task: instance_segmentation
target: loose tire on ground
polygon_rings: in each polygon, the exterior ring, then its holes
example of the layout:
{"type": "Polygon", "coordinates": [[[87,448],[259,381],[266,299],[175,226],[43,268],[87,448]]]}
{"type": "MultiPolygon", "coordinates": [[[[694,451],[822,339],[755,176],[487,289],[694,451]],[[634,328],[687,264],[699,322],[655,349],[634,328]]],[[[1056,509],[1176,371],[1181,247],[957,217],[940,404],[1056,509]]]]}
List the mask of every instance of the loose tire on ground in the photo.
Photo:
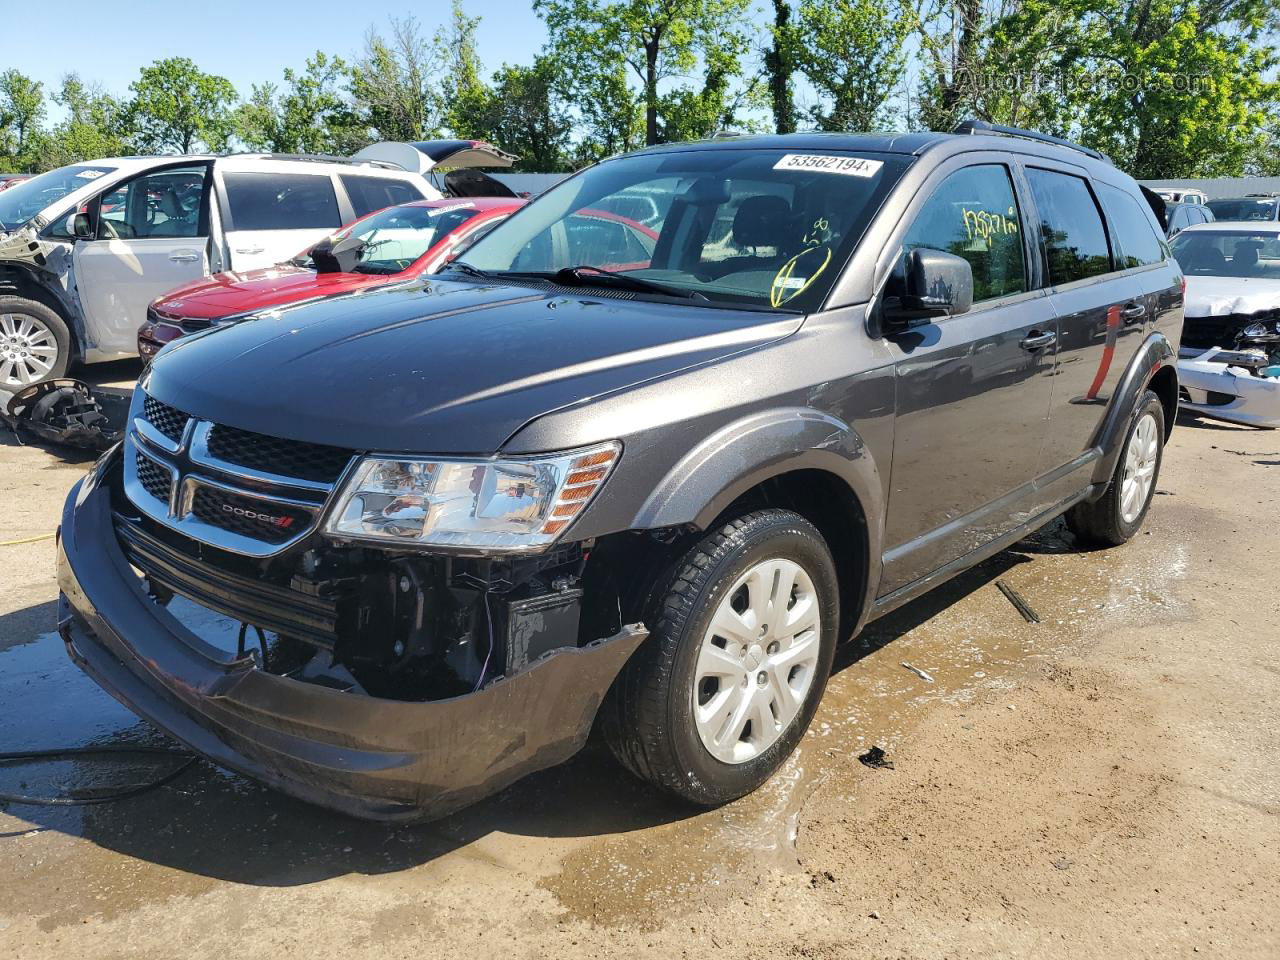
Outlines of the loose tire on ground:
{"type": "Polygon", "coordinates": [[[1151,504],[1158,481],[1165,435],[1164,407],[1155,391],[1147,390],[1131,425],[1115,471],[1105,494],[1095,502],[1075,505],[1066,515],[1067,527],[1084,543],[1095,546],[1117,546],[1130,540],[1140,529],[1151,504]],[[1140,500],[1126,500],[1134,495],[1133,481],[1140,477],[1140,500]]]}
{"type": "Polygon", "coordinates": [[[746,514],[707,534],[678,560],[665,583],[658,586],[647,620],[651,636],[625,666],[601,711],[601,731],[617,759],[635,775],[694,804],[713,806],[741,797],[760,786],[790,755],[808,727],[824,690],[834,651],[839,620],[837,575],[831,554],[820,533],[795,512],[771,508],[746,514]],[[778,615],[774,624],[761,623],[754,607],[736,613],[743,600],[778,615]],[[733,729],[739,707],[753,715],[737,739],[733,729]],[[739,657],[744,677],[737,677],[730,654],[739,657]],[[716,722],[720,709],[730,710],[721,729],[716,722]],[[813,619],[789,638],[784,634],[794,626],[813,619]],[[724,620],[733,639],[718,635],[724,620]],[[727,664],[728,675],[706,677],[727,664]],[[715,731],[727,731],[717,744],[715,731]]]}

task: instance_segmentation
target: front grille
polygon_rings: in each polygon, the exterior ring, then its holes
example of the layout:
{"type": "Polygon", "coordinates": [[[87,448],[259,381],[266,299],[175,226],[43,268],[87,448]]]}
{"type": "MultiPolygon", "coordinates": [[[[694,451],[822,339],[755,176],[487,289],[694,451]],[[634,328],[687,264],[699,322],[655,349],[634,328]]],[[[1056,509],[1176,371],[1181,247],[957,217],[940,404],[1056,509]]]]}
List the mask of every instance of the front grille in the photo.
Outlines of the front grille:
{"type": "Polygon", "coordinates": [[[308,527],[312,519],[311,511],[275,502],[241,496],[212,487],[200,486],[195,489],[190,506],[191,515],[199,521],[240,536],[268,543],[284,543],[308,527]]]}
{"type": "Polygon", "coordinates": [[[175,443],[180,442],[189,419],[188,415],[173,407],[157,400],[147,395],[144,400],[144,416],[146,420],[167,438],[175,443]]]}
{"type": "Polygon", "coordinates": [[[170,472],[145,455],[137,452],[135,465],[139,483],[150,495],[166,503],[169,501],[172,479],[170,472]]]}
{"type": "Polygon", "coordinates": [[[352,451],[336,447],[277,438],[222,425],[213,425],[209,432],[207,448],[211,456],[225,462],[264,472],[316,482],[332,484],[339,478],[353,455],[352,451]]]}

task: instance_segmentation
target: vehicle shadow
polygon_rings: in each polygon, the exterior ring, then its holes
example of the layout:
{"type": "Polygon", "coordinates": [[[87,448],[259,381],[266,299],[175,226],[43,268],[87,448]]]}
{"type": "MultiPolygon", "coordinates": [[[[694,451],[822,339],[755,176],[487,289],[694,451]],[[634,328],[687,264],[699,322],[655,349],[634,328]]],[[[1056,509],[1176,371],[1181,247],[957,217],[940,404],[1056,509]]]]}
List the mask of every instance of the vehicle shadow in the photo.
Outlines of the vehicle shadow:
{"type": "Polygon", "coordinates": [[[1222,432],[1264,432],[1268,429],[1244,424],[1240,424],[1214,419],[1180,407],[1176,421],[1176,426],[1222,432]]]}
{"type": "MultiPolygon", "coordinates": [[[[200,761],[172,783],[117,803],[71,808],[8,805],[7,812],[39,830],[53,830],[85,838],[98,846],[141,860],[216,879],[261,886],[295,886],[351,873],[384,874],[419,866],[495,833],[530,838],[582,838],[629,832],[690,818],[701,812],[642,783],[621,770],[596,736],[567,764],[529,776],[501,793],[444,819],[420,825],[385,825],[359,821],[296,801],[255,782],[200,761]]],[[[126,713],[68,661],[56,636],[47,633],[34,642],[44,648],[36,671],[51,690],[44,709],[59,715],[52,727],[73,744],[164,744],[164,737],[126,713]],[[77,711],[86,715],[81,724],[95,735],[78,741],[71,729],[77,711]],[[115,712],[110,724],[91,714],[104,708],[115,712]]],[[[1025,540],[877,621],[837,651],[834,671],[845,670],[1031,558],[1025,540]]],[[[6,661],[4,644],[14,630],[47,617],[47,608],[0,617],[0,736],[20,722],[23,730],[39,729],[41,717],[7,717],[13,701],[5,689],[6,661]]],[[[97,776],[87,761],[64,762],[67,778],[83,787],[97,776]]],[[[162,758],[163,769],[137,771],[139,783],[155,778],[174,761],[162,758]]],[[[0,750],[15,748],[0,740],[0,750]]]]}

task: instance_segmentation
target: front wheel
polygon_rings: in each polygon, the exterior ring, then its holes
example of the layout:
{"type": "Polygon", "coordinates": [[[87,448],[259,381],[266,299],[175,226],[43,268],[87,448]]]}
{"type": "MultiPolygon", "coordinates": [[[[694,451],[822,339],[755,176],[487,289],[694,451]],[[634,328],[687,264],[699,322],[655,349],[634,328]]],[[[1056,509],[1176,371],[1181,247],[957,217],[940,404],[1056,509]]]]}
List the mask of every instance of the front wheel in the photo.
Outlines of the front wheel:
{"type": "Polygon", "coordinates": [[[70,363],[71,339],[66,324],[58,314],[42,303],[17,296],[0,296],[0,389],[15,392],[45,380],[64,376],[70,363]]]}
{"type": "Polygon", "coordinates": [[[838,587],[834,563],[823,538],[811,524],[793,512],[773,509],[755,512],[730,522],[695,544],[676,565],[676,572],[656,598],[649,639],[623,670],[601,715],[605,738],[621,763],[638,776],[689,801],[707,806],[731,801],[756,789],[788,758],[812,720],[831,667],[838,622],[838,587]]]}
{"type": "Polygon", "coordinates": [[[1102,546],[1117,546],[1131,539],[1141,527],[1155,492],[1161,464],[1165,431],[1164,408],[1159,396],[1153,391],[1147,390],[1125,441],[1118,464],[1105,494],[1094,503],[1082,503],[1068,511],[1066,518],[1069,529],[1085,543],[1102,546]]]}

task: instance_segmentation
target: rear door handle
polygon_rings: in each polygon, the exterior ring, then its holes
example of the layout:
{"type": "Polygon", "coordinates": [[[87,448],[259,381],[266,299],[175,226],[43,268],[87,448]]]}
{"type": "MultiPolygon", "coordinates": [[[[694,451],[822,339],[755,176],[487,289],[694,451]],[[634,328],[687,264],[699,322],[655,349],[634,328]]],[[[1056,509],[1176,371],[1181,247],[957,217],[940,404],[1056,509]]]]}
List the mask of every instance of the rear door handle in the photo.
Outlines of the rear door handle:
{"type": "Polygon", "coordinates": [[[1033,332],[1020,341],[1020,345],[1024,350],[1033,351],[1048,347],[1052,345],[1056,342],[1057,336],[1056,332],[1042,332],[1033,332]]]}
{"type": "Polygon", "coordinates": [[[1121,315],[1127,323],[1134,321],[1144,316],[1146,312],[1146,307],[1142,303],[1132,302],[1123,307],[1121,311],[1121,315]]]}
{"type": "Polygon", "coordinates": [[[169,260],[175,262],[192,262],[196,261],[200,258],[200,254],[195,252],[176,252],[169,255],[169,260]]]}
{"type": "Polygon", "coordinates": [[[238,248],[234,251],[239,254],[250,255],[256,255],[264,252],[264,247],[253,247],[251,248],[238,248]]]}

